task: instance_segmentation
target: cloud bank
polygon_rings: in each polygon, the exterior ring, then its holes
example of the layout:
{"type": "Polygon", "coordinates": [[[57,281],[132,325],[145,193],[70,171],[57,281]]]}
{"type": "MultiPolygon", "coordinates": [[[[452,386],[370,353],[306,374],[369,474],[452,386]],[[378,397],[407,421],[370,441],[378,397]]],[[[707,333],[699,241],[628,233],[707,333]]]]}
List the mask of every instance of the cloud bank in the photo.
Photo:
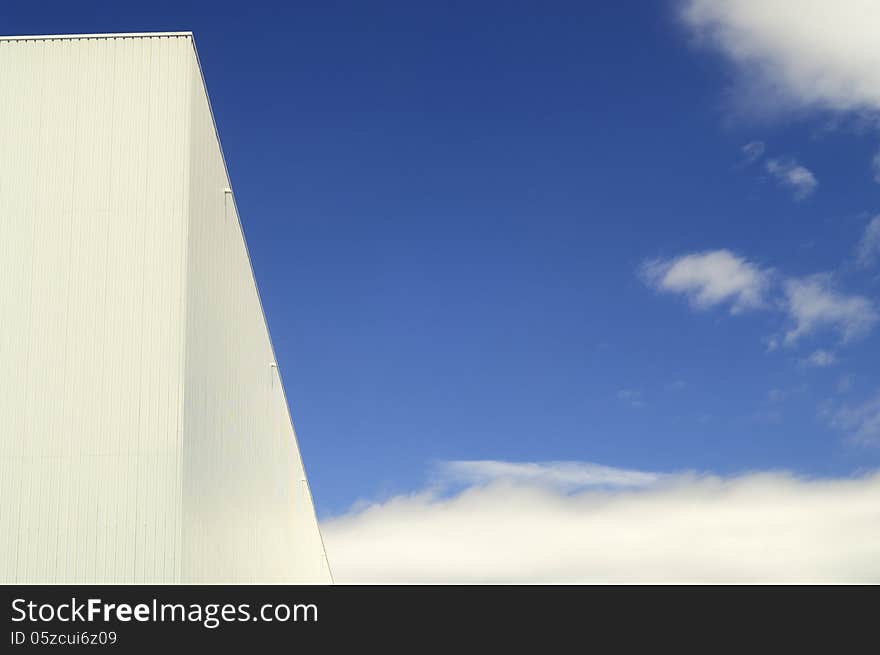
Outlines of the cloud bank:
{"type": "Polygon", "coordinates": [[[784,473],[757,473],[728,478],[682,474],[669,476],[645,473],[632,484],[634,472],[581,463],[455,463],[451,468],[475,473],[465,490],[450,496],[436,489],[390,499],[324,522],[322,527],[335,577],[339,583],[459,583],[506,582],[543,583],[880,582],[880,475],[834,480],[803,480],[784,473]],[[601,489],[592,485],[601,478],[601,489]]]}

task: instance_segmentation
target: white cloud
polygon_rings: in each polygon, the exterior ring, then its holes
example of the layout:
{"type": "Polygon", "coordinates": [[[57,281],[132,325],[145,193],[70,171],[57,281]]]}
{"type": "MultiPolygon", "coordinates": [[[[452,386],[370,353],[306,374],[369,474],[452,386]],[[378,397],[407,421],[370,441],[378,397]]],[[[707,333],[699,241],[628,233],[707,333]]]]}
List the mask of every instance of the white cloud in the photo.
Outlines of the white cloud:
{"type": "Polygon", "coordinates": [[[743,146],[741,150],[746,161],[749,164],[753,163],[762,157],[766,149],[765,144],[761,141],[751,141],[743,146]]]}
{"type": "Polygon", "coordinates": [[[773,109],[810,108],[838,111],[877,111],[880,107],[880,3],[874,0],[704,0],[685,0],[681,5],[681,18],[704,43],[718,50],[734,64],[740,79],[737,95],[741,104],[773,109]]]}
{"type": "Polygon", "coordinates": [[[870,331],[877,322],[879,317],[873,303],[864,296],[852,295],[845,295],[834,289],[831,277],[826,274],[818,274],[803,278],[785,280],[786,308],[790,318],[794,323],[794,327],[785,334],[784,340],[787,345],[792,345],[802,337],[822,328],[830,328],[837,331],[844,342],[864,335],[870,331]]]}
{"type": "Polygon", "coordinates": [[[528,483],[568,490],[581,489],[588,487],[638,487],[654,484],[661,480],[663,476],[655,473],[609,467],[587,462],[545,462],[541,463],[521,462],[511,462],[492,460],[446,461],[440,468],[440,480],[471,485],[479,485],[502,480],[514,483],[528,483]]]}
{"type": "Polygon", "coordinates": [[[776,178],[779,184],[792,190],[795,200],[803,200],[813,193],[819,184],[812,172],[793,160],[783,159],[769,159],[765,165],[766,171],[776,178]]]}
{"type": "Polygon", "coordinates": [[[866,268],[875,264],[880,258],[880,215],[877,215],[870,221],[866,227],[857,249],[857,261],[859,265],[866,268]]]}
{"type": "MultiPolygon", "coordinates": [[[[836,331],[842,344],[866,336],[880,319],[875,303],[866,296],[842,293],[835,288],[833,277],[826,273],[797,278],[783,278],[774,275],[772,269],[761,268],[725,249],[685,255],[676,258],[648,260],[640,268],[639,273],[644,282],[658,291],[685,295],[696,309],[705,309],[729,302],[733,314],[748,309],[772,309],[784,313],[792,327],[782,334],[768,337],[766,350],[774,351],[781,345],[792,346],[806,336],[822,330],[836,331]]],[[[821,366],[833,363],[833,355],[824,351],[817,351],[803,363],[821,366]]],[[[863,242],[873,243],[870,225],[863,242]]],[[[623,394],[632,394],[624,389],[617,397],[625,401],[623,394]]]]}
{"type": "Polygon", "coordinates": [[[880,445],[880,392],[877,392],[874,397],[859,405],[841,407],[830,415],[832,426],[844,432],[852,441],[865,445],[880,445]]]}
{"type": "MultiPolygon", "coordinates": [[[[856,479],[802,480],[783,473],[751,474],[733,478],[685,475],[665,476],[649,486],[589,489],[570,494],[553,483],[557,478],[568,479],[567,467],[577,470],[594,464],[534,464],[541,473],[538,477],[514,475],[480,482],[451,497],[431,491],[393,498],[323,522],[322,528],[337,583],[495,582],[558,583],[623,582],[650,583],[673,582],[880,582],[880,474],[856,479]]],[[[513,464],[514,471],[529,470],[528,465],[513,464]]],[[[487,468],[477,463],[481,481],[487,468]]]]}
{"type": "Polygon", "coordinates": [[[724,303],[730,303],[731,313],[761,307],[764,303],[764,293],[770,280],[770,272],[727,250],[717,250],[681,256],[673,259],[657,259],[646,262],[641,268],[642,278],[651,286],[659,291],[682,294],[688,298],[693,306],[699,309],[705,309],[724,303]]]}
{"type": "Polygon", "coordinates": [[[814,367],[825,367],[833,365],[837,362],[837,357],[832,353],[828,351],[820,349],[810,354],[808,357],[803,360],[803,365],[814,367]]]}

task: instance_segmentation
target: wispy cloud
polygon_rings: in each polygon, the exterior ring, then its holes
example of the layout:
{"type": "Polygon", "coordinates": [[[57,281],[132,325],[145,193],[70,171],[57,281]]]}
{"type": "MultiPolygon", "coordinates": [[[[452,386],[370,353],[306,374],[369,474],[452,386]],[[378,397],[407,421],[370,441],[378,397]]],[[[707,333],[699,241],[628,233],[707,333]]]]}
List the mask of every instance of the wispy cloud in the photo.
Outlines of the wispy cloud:
{"type": "Polygon", "coordinates": [[[738,99],[740,109],[760,108],[772,111],[815,108],[837,111],[880,110],[880,41],[877,37],[877,27],[880,23],[880,4],[873,0],[838,0],[832,3],[825,0],[687,0],[681,4],[681,17],[701,42],[723,54],[736,67],[738,88],[730,97],[738,99]]]}
{"type": "Polygon", "coordinates": [[[755,162],[762,157],[766,150],[764,142],[756,140],[743,145],[741,149],[743,156],[747,164],[750,164],[755,162]]]}
{"type": "Polygon", "coordinates": [[[880,475],[851,479],[803,480],[784,473],[759,473],[730,478],[712,476],[643,474],[648,484],[592,486],[592,480],[629,480],[638,472],[617,470],[586,463],[458,463],[453,466],[476,483],[451,496],[431,489],[374,503],[321,524],[338,583],[619,582],[880,582],[880,475]],[[568,481],[588,481],[583,490],[572,492],[568,481]]]}
{"type": "Polygon", "coordinates": [[[857,262],[861,267],[865,268],[875,265],[880,259],[880,215],[877,215],[870,221],[866,227],[857,249],[857,262]]]}
{"type": "Polygon", "coordinates": [[[864,445],[880,445],[880,390],[873,397],[860,404],[843,406],[832,412],[828,413],[831,425],[844,433],[851,441],[864,445]]]}
{"type": "MultiPolygon", "coordinates": [[[[794,199],[800,201],[811,195],[818,186],[818,181],[812,171],[803,166],[790,157],[770,157],[764,163],[764,168],[777,182],[780,186],[785,187],[792,191],[794,199]]],[[[748,166],[760,160],[766,154],[766,146],[763,141],[754,140],[741,147],[744,164],[748,166]]]]}
{"type": "Polygon", "coordinates": [[[823,367],[827,367],[837,363],[837,358],[833,353],[826,350],[819,349],[810,354],[809,356],[802,360],[802,363],[807,366],[820,368],[823,367]]]}
{"type": "Polygon", "coordinates": [[[766,170],[777,180],[780,185],[789,188],[792,192],[795,200],[803,200],[812,194],[818,186],[818,182],[812,172],[792,159],[777,159],[769,159],[765,165],[766,170]]]}
{"type": "Polygon", "coordinates": [[[588,462],[512,462],[492,460],[445,461],[439,465],[440,480],[469,485],[483,485],[499,481],[534,484],[570,491],[592,487],[639,487],[655,484],[664,478],[661,474],[610,467],[588,462]]]}
{"type": "Polygon", "coordinates": [[[767,392],[767,397],[768,401],[772,403],[776,403],[780,402],[785,399],[788,394],[781,389],[775,388],[767,392]]]}
{"type": "Polygon", "coordinates": [[[771,276],[770,272],[727,250],[723,249],[685,255],[670,259],[656,259],[645,262],[640,269],[642,279],[650,286],[659,291],[684,295],[696,309],[706,309],[722,304],[728,304],[732,314],[764,305],[764,294],[771,276]]]}
{"type": "Polygon", "coordinates": [[[777,388],[770,389],[765,396],[769,404],[778,404],[789,399],[805,393],[808,391],[808,386],[804,383],[799,385],[783,389],[777,388]]]}
{"type": "Polygon", "coordinates": [[[645,406],[645,402],[642,398],[641,392],[630,389],[622,389],[617,391],[616,395],[617,399],[635,408],[641,408],[645,406]]]}
{"type": "Polygon", "coordinates": [[[871,330],[880,318],[874,305],[867,297],[856,295],[845,295],[834,288],[832,276],[826,274],[817,274],[811,276],[786,280],[784,286],[786,298],[785,305],[788,315],[794,326],[785,333],[784,341],[788,345],[792,345],[803,337],[823,328],[829,328],[836,331],[844,342],[863,336],[871,330]]]}
{"type": "MultiPolygon", "coordinates": [[[[681,294],[687,298],[695,309],[703,310],[724,304],[729,305],[731,313],[738,313],[746,309],[766,309],[782,313],[791,327],[782,333],[770,336],[767,342],[768,351],[776,350],[780,345],[793,346],[806,336],[825,330],[836,333],[841,343],[846,343],[868,334],[880,320],[880,314],[874,302],[866,296],[841,292],[836,288],[832,274],[823,273],[797,278],[786,278],[774,274],[772,269],[761,267],[727,250],[717,250],[679,256],[675,258],[647,260],[639,269],[639,275],[648,286],[660,292],[681,294]]],[[[827,365],[832,363],[830,352],[817,351],[805,362],[814,365],[827,365]]],[[[873,227],[869,226],[859,253],[873,253],[873,227]]]]}

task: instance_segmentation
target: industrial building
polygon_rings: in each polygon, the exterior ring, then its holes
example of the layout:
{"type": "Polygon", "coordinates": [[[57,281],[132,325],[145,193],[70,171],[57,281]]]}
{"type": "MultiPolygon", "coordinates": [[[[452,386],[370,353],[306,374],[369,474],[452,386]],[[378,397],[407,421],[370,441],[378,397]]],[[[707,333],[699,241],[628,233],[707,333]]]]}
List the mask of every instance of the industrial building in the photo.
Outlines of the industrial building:
{"type": "Polygon", "coordinates": [[[330,583],[330,571],[192,33],[0,37],[0,583],[330,583]]]}

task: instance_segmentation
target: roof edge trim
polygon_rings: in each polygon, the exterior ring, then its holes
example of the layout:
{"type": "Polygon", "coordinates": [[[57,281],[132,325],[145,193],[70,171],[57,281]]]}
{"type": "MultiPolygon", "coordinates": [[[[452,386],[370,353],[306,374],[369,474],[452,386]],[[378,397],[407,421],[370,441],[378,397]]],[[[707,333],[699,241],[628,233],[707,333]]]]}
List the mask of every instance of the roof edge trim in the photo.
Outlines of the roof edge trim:
{"type": "Polygon", "coordinates": [[[55,40],[98,39],[131,38],[181,37],[188,37],[192,38],[193,34],[191,31],[178,31],[176,32],[148,32],[114,33],[76,34],[42,35],[0,36],[0,41],[55,40]]]}

